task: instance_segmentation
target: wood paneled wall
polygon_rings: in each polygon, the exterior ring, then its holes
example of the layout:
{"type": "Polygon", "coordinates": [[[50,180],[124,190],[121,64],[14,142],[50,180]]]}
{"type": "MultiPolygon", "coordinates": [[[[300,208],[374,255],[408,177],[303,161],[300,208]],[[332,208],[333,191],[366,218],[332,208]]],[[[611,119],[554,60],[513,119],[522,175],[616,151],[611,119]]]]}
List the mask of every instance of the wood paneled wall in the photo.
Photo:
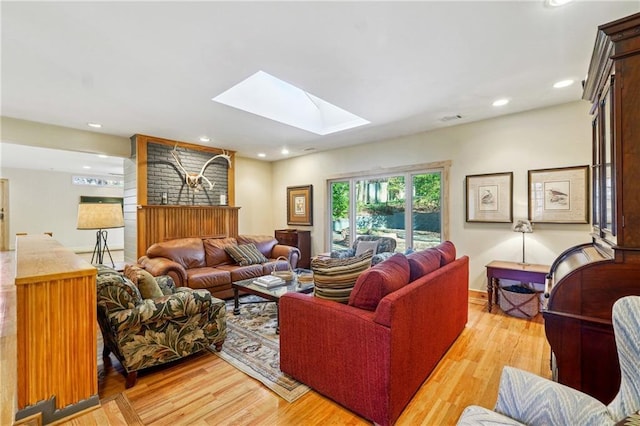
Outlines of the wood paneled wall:
{"type": "Polygon", "coordinates": [[[55,410],[66,408],[67,414],[75,411],[68,407],[80,403],[78,410],[87,409],[87,401],[93,401],[89,405],[98,405],[96,302],[96,268],[46,235],[17,236],[16,248],[17,352],[17,379],[18,418],[21,410],[55,398],[55,410]]]}
{"type": "Polygon", "coordinates": [[[138,257],[144,255],[148,247],[155,243],[172,239],[187,237],[220,236],[238,237],[238,207],[215,206],[211,207],[201,206],[174,206],[162,205],[160,206],[139,206],[137,215],[138,231],[138,257]]]}

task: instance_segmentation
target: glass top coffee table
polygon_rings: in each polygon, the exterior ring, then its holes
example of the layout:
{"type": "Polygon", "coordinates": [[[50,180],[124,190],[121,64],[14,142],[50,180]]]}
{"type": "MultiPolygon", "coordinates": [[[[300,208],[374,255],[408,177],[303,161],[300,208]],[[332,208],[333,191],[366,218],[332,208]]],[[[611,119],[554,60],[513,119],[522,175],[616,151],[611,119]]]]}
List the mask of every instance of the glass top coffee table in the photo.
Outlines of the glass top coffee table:
{"type": "MultiPolygon", "coordinates": [[[[232,282],[232,286],[234,293],[234,315],[240,315],[240,309],[239,295],[240,291],[258,296],[272,302],[276,302],[276,312],[278,312],[278,306],[280,297],[287,292],[312,293],[314,286],[314,282],[307,282],[301,283],[296,279],[285,282],[285,284],[279,286],[268,288],[253,283],[258,277],[232,282]]],[[[279,317],[277,317],[277,324],[276,333],[279,333],[279,317]]]]}

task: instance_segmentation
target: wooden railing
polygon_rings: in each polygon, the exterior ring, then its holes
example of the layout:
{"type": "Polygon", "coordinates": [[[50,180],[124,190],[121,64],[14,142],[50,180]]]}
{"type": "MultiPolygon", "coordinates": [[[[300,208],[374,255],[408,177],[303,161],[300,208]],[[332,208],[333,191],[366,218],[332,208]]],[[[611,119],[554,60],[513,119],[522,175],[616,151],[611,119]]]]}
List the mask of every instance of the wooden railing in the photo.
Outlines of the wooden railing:
{"type": "Polygon", "coordinates": [[[137,240],[138,244],[137,257],[142,256],[151,245],[155,243],[178,238],[210,236],[221,236],[238,237],[238,213],[239,207],[215,206],[183,206],[151,205],[149,206],[138,206],[137,218],[138,230],[137,240]]]}
{"type": "Polygon", "coordinates": [[[17,236],[16,247],[17,355],[17,420],[41,412],[45,424],[95,405],[99,405],[97,363],[96,294],[96,268],[46,235],[17,236]]]}

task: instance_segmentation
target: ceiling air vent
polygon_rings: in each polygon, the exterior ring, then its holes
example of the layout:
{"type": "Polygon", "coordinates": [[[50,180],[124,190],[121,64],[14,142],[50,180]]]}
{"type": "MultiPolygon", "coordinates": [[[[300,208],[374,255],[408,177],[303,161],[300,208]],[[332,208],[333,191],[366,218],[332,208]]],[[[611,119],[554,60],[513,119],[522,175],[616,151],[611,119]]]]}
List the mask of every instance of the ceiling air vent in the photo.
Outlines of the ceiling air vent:
{"type": "Polygon", "coordinates": [[[458,114],[455,115],[445,116],[441,118],[442,123],[443,122],[447,122],[457,120],[462,118],[462,116],[458,114]]]}

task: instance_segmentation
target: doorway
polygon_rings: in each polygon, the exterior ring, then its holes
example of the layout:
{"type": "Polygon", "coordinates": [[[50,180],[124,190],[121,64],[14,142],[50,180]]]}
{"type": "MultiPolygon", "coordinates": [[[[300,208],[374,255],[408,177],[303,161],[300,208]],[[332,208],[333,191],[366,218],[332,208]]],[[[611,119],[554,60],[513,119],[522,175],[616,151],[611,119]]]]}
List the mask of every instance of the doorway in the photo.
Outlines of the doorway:
{"type": "Polygon", "coordinates": [[[1,178],[0,181],[0,251],[5,251],[9,250],[9,228],[8,224],[9,192],[9,181],[5,178],[1,178]]]}

